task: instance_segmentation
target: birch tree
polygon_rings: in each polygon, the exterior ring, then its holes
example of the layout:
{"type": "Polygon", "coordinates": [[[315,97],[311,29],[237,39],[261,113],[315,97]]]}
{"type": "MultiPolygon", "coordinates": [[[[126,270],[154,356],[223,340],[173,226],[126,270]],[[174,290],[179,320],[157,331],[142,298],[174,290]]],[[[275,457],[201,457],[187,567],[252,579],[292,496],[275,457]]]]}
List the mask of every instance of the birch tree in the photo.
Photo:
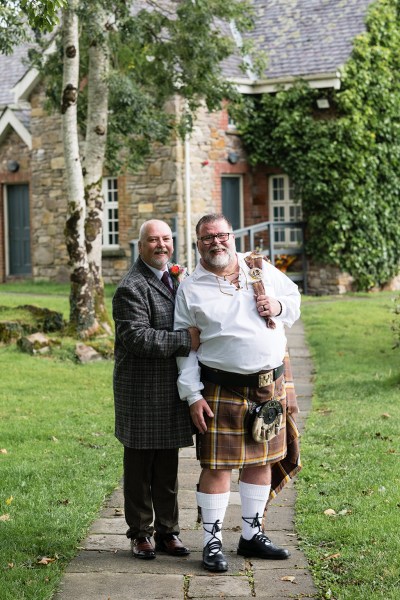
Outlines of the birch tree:
{"type": "MultiPolygon", "coordinates": [[[[250,9],[247,0],[233,0],[228,4],[223,0],[166,0],[131,3],[120,0],[69,0],[63,15],[63,66],[62,103],[64,151],[68,186],[68,210],[66,237],[71,270],[70,331],[82,337],[88,337],[109,330],[109,318],[105,309],[101,262],[103,210],[102,177],[105,168],[131,170],[141,164],[155,141],[165,143],[170,136],[190,130],[197,108],[204,102],[210,110],[218,108],[223,100],[233,95],[233,89],[221,76],[221,62],[236,49],[229,31],[229,22],[234,20],[237,32],[251,28],[250,9]],[[165,111],[166,101],[178,94],[185,100],[186,112],[178,117],[165,111]],[[80,149],[78,141],[80,116],[85,123],[84,142],[80,149]],[[83,82],[87,82],[84,95],[79,92],[83,82]]],[[[48,82],[56,74],[58,59],[57,54],[45,67],[48,82]]],[[[244,55],[250,49],[244,43],[240,50],[244,55]]],[[[55,89],[54,85],[48,85],[50,91],[55,89]]]]}

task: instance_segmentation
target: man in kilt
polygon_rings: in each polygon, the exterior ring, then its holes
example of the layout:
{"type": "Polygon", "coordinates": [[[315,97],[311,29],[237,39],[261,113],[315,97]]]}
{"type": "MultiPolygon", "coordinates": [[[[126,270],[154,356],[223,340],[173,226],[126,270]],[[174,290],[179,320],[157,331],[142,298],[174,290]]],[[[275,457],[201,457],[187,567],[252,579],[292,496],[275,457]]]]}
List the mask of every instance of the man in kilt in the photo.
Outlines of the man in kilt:
{"type": "Polygon", "coordinates": [[[187,357],[177,359],[179,371],[178,386],[180,397],[188,401],[193,422],[199,432],[197,449],[202,469],[196,499],[201,510],[204,534],[203,565],[206,570],[217,572],[226,571],[229,565],[222,551],[222,524],[229,500],[232,469],[240,469],[239,489],[242,511],[242,531],[237,550],[239,555],[269,559],[286,559],[289,555],[287,549],[278,547],[263,533],[262,520],[266,504],[301,467],[298,442],[298,432],[291,414],[297,411],[293,386],[289,384],[287,393],[284,369],[288,364],[284,326],[291,326],[300,316],[300,296],[297,286],[283,273],[262,258],[260,268],[251,268],[248,255],[236,252],[231,223],[221,213],[202,217],[196,226],[197,244],[201,259],[193,274],[184,281],[178,290],[175,309],[175,329],[197,327],[200,331],[200,346],[187,357]],[[261,408],[265,409],[263,413],[256,412],[261,408]]]}
{"type": "Polygon", "coordinates": [[[175,296],[178,281],[168,268],[173,249],[171,228],[161,220],[150,220],[142,224],[139,236],[139,258],[117,287],[113,300],[113,316],[115,323],[115,365],[114,370],[115,434],[124,447],[124,488],[125,518],[129,528],[126,535],[130,539],[133,556],[142,559],[154,559],[156,550],[176,556],[188,555],[189,551],[179,538],[177,490],[178,448],[193,445],[193,433],[188,406],[180,401],[177,391],[177,356],[186,356],[200,344],[198,330],[190,327],[177,331],[172,330],[175,296]],[[150,540],[154,532],[155,548],[150,540]]]}

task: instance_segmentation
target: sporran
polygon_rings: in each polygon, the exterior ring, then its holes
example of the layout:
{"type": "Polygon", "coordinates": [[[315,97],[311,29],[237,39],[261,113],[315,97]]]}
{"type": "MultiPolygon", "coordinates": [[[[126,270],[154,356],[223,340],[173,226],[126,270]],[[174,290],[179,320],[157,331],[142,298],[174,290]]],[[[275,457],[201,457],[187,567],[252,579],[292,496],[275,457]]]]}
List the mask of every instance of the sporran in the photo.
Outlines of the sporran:
{"type": "Polygon", "coordinates": [[[251,403],[253,404],[250,410],[249,430],[254,440],[259,443],[263,443],[271,440],[278,435],[282,424],[283,414],[283,410],[280,402],[276,400],[272,399],[264,403],[258,404],[251,403]]]}

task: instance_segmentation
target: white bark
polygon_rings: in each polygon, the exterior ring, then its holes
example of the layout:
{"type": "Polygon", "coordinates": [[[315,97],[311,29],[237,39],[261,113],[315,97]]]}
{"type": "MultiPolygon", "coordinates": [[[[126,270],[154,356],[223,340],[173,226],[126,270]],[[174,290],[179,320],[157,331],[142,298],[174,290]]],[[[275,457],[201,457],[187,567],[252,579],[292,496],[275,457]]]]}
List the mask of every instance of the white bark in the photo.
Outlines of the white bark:
{"type": "Polygon", "coordinates": [[[94,291],[96,298],[96,314],[103,322],[104,306],[102,272],[102,238],[104,201],[102,187],[102,182],[107,135],[108,113],[108,84],[109,64],[108,31],[109,19],[105,12],[99,8],[97,13],[98,31],[102,33],[97,40],[92,43],[89,49],[88,100],[88,110],[84,159],[83,163],[86,205],[87,210],[85,230],[89,265],[93,277],[94,291]]]}
{"type": "MultiPolygon", "coordinates": [[[[64,50],[62,112],[62,127],[65,165],[67,178],[68,200],[68,217],[75,217],[76,221],[75,231],[78,247],[84,247],[84,220],[85,216],[84,187],[79,149],[77,117],[77,109],[79,74],[79,51],[78,18],[74,11],[77,4],[77,0],[72,0],[64,12],[63,29],[63,46],[64,50]]],[[[70,256],[71,264],[73,268],[86,258],[84,252],[79,258],[70,256]]]]}
{"type": "Polygon", "coordinates": [[[97,326],[94,315],[92,287],[90,279],[89,264],[85,244],[85,220],[86,212],[84,192],[84,184],[79,149],[79,142],[77,118],[77,107],[79,83],[79,43],[78,18],[75,12],[78,0],[71,0],[63,13],[63,46],[64,50],[63,63],[62,122],[65,167],[66,171],[68,196],[67,208],[66,241],[71,269],[70,324],[72,328],[85,337],[94,331],[97,326]]]}

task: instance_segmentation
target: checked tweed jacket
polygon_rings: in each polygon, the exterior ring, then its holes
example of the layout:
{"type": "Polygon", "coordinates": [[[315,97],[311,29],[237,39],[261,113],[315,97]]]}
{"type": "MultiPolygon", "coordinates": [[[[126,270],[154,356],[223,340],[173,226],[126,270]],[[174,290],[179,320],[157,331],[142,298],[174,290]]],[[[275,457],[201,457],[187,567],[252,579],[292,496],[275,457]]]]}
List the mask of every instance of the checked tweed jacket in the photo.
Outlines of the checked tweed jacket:
{"type": "Polygon", "coordinates": [[[190,335],[187,330],[173,331],[174,296],[139,257],[118,286],[113,299],[113,316],[115,323],[115,359],[113,380],[115,411],[115,435],[124,446],[136,449],[169,449],[193,445],[193,431],[187,403],[179,399],[177,388],[177,379],[178,375],[175,356],[189,356],[191,345],[190,335]]]}

